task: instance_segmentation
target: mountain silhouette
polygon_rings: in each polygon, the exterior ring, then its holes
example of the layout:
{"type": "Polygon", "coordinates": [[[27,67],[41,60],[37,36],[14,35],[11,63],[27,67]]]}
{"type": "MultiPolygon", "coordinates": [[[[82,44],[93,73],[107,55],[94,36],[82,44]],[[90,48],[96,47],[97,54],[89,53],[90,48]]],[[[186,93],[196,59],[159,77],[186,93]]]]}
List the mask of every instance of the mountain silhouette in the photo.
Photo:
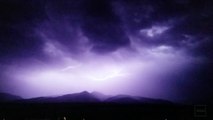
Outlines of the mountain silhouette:
{"type": "Polygon", "coordinates": [[[114,96],[109,98],[104,101],[104,102],[111,103],[119,103],[123,104],[124,102],[124,104],[129,103],[137,103],[152,104],[169,104],[173,102],[171,102],[166,100],[158,99],[147,98],[134,96],[124,95],[116,95],[118,96],[114,96]]]}
{"type": "Polygon", "coordinates": [[[98,92],[94,92],[90,93],[86,91],[85,91],[78,93],[70,94],[54,97],[40,97],[28,99],[23,99],[20,97],[4,93],[0,93],[0,102],[16,101],[20,102],[29,103],[103,103],[128,104],[133,104],[137,103],[141,104],[170,104],[171,102],[169,101],[158,99],[147,98],[134,96],[124,95],[109,96],[98,92]]]}
{"type": "Polygon", "coordinates": [[[22,98],[18,96],[7,93],[0,93],[0,102],[9,102],[19,100],[23,99],[22,98]]]}
{"type": "Polygon", "coordinates": [[[24,101],[29,102],[33,102],[40,103],[38,102],[51,103],[93,103],[100,102],[100,100],[99,99],[95,97],[91,94],[86,91],[83,91],[85,92],[70,94],[64,95],[56,97],[41,97],[35,98],[24,100],[24,101]]]}

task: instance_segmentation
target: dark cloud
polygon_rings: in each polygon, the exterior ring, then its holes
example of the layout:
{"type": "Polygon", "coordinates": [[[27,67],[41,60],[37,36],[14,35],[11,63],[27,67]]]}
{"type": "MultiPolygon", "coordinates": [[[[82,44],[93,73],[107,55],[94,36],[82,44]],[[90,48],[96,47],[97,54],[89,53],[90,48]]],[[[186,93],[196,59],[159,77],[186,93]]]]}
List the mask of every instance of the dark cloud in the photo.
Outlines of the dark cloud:
{"type": "Polygon", "coordinates": [[[169,22],[170,19],[175,18],[181,17],[188,13],[188,9],[187,5],[178,4],[174,1],[168,0],[162,0],[154,1],[146,0],[134,1],[126,0],[124,1],[120,1],[120,2],[116,4],[121,6],[118,7],[122,7],[122,10],[120,12],[122,17],[127,24],[127,25],[131,32],[137,30],[144,28],[149,27],[156,23],[167,22],[169,22]]]}
{"type": "Polygon", "coordinates": [[[109,2],[110,1],[103,0],[105,1],[100,1],[94,0],[96,1],[88,1],[88,3],[85,8],[85,13],[86,13],[84,18],[85,22],[83,23],[82,28],[86,36],[88,36],[94,44],[94,46],[93,50],[98,51],[96,52],[107,51],[112,51],[120,47],[121,46],[125,46],[129,44],[129,40],[122,27],[123,27],[120,19],[119,16],[116,15],[112,6],[109,2]]]}
{"type": "Polygon", "coordinates": [[[123,28],[123,24],[120,19],[115,13],[110,1],[102,0],[103,1],[95,0],[91,0],[87,1],[70,2],[64,1],[53,1],[55,2],[49,4],[48,7],[48,12],[50,16],[51,19],[55,19],[55,20],[60,23],[53,23],[52,26],[55,26],[56,30],[57,33],[61,33],[54,37],[57,39],[62,43],[66,45],[70,48],[74,48],[75,49],[70,49],[76,51],[75,46],[78,42],[79,41],[75,39],[77,33],[75,33],[77,28],[80,28],[85,36],[90,40],[90,42],[93,46],[93,51],[99,53],[108,52],[113,51],[120,47],[129,45],[129,40],[123,28]],[[64,27],[62,23],[64,18],[68,24],[67,23],[64,27]],[[69,28],[73,29],[75,30],[69,30],[69,28]],[[58,26],[55,25],[60,25],[58,26]]]}
{"type": "MultiPolygon", "coordinates": [[[[194,0],[196,1],[189,0],[185,1],[179,0],[162,0],[156,1],[144,0],[136,1],[124,0],[126,1],[121,1],[117,3],[117,7],[123,7],[120,11],[121,18],[125,21],[125,25],[128,27],[127,31],[133,34],[138,33],[138,30],[151,28],[154,25],[166,26],[165,25],[172,27],[167,31],[167,34],[165,34],[156,38],[158,41],[166,38],[166,42],[175,41],[177,42],[181,41],[182,37],[187,34],[187,35],[196,36],[204,36],[202,37],[211,36],[212,34],[213,23],[212,25],[213,16],[211,10],[212,12],[212,2],[208,0],[194,0]]],[[[145,42],[146,41],[150,41],[149,38],[143,38],[145,42]]],[[[164,42],[161,43],[164,44],[164,42]]]]}
{"type": "Polygon", "coordinates": [[[101,0],[90,0],[68,1],[64,0],[60,1],[55,0],[51,1],[27,1],[23,0],[18,2],[14,1],[1,1],[1,12],[0,10],[1,17],[0,21],[1,25],[1,56],[7,56],[9,52],[15,54],[18,56],[22,54],[30,55],[40,51],[43,44],[40,36],[36,34],[34,30],[39,28],[42,31],[51,39],[55,39],[69,49],[71,53],[78,53],[78,49],[79,43],[77,34],[79,27],[83,33],[89,40],[93,47],[93,51],[102,53],[103,52],[110,52],[124,46],[128,46],[130,43],[129,39],[126,33],[135,34],[140,30],[149,28],[156,24],[160,24],[172,26],[164,35],[153,38],[156,40],[150,40],[150,38],[142,37],[142,43],[146,43],[154,45],[163,44],[180,45],[180,39],[184,39],[184,35],[188,35],[192,36],[197,35],[204,36],[210,36],[212,33],[212,16],[210,2],[207,0],[202,1],[198,0],[194,1],[170,0],[148,1],[150,0],[133,1],[127,0],[123,1],[119,0],[113,1],[101,0]]]}
{"type": "Polygon", "coordinates": [[[38,54],[40,50],[42,43],[34,32],[33,30],[36,25],[42,20],[44,16],[42,8],[40,3],[25,1],[1,1],[0,4],[0,54],[1,60],[5,60],[3,59],[9,60],[10,58],[27,57],[33,56],[38,54]]]}
{"type": "Polygon", "coordinates": [[[196,63],[190,68],[183,73],[177,74],[172,76],[171,79],[175,81],[175,85],[174,89],[177,89],[179,96],[179,100],[183,102],[184,103],[190,103],[188,104],[197,103],[212,103],[213,96],[212,95],[212,84],[213,86],[212,77],[213,77],[212,74],[213,74],[212,69],[212,62],[207,62],[209,63],[204,62],[206,63],[196,63]]]}

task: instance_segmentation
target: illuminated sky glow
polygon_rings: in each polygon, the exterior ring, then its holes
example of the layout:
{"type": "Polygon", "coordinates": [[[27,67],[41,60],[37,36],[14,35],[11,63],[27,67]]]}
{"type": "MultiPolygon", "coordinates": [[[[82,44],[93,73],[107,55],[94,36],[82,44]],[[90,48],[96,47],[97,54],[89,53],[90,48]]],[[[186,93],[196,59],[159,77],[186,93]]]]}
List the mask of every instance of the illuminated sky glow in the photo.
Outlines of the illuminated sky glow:
{"type": "Polygon", "coordinates": [[[178,72],[183,69],[186,68],[195,61],[196,58],[191,58],[186,55],[183,51],[176,49],[170,46],[162,45],[149,48],[137,46],[132,39],[132,46],[130,46],[136,50],[128,50],[131,48],[122,48],[115,51],[111,53],[105,55],[101,55],[95,54],[89,51],[85,51],[85,55],[78,58],[73,58],[67,53],[52,43],[45,45],[43,49],[45,53],[49,56],[53,58],[51,63],[43,63],[46,65],[35,63],[37,62],[31,63],[27,66],[18,66],[21,68],[15,68],[17,71],[11,73],[12,69],[7,72],[14,75],[10,78],[16,80],[16,82],[23,83],[18,86],[19,91],[23,96],[28,98],[32,97],[45,96],[74,93],[84,91],[90,91],[88,92],[98,91],[102,93],[111,95],[122,94],[136,95],[140,96],[142,95],[148,97],[160,97],[165,94],[159,94],[159,89],[165,91],[166,89],[156,84],[160,81],[165,82],[163,77],[165,77],[169,74],[174,72],[178,72]],[[21,88],[23,84],[29,87],[25,88],[21,88]]]}

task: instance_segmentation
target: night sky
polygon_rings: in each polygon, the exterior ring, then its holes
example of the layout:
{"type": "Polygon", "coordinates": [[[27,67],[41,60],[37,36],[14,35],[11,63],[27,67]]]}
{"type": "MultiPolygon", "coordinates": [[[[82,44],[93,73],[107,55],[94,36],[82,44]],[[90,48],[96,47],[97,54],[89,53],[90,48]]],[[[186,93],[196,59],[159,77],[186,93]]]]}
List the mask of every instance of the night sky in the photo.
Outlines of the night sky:
{"type": "Polygon", "coordinates": [[[18,95],[27,98],[67,94],[75,93],[85,91],[91,92],[96,91],[108,95],[116,95],[121,94],[154,98],[159,98],[184,103],[207,103],[213,101],[213,74],[212,69],[213,47],[213,4],[212,0],[0,0],[0,92],[3,92],[18,95]]]}

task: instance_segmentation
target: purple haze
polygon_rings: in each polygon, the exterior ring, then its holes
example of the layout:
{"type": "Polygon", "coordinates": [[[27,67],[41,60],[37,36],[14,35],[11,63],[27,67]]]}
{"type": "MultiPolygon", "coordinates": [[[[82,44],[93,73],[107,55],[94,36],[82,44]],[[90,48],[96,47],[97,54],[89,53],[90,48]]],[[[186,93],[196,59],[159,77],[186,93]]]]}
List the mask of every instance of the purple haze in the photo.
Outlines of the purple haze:
{"type": "MultiPolygon", "coordinates": [[[[38,0],[38,2],[29,1],[24,4],[34,6],[32,11],[29,7],[22,9],[27,12],[24,15],[19,7],[24,2],[3,2],[10,7],[14,8],[17,11],[10,11],[4,15],[1,21],[8,30],[3,30],[4,34],[1,35],[1,40],[0,65],[1,71],[0,76],[1,80],[0,91],[10,93],[21,96],[25,98],[30,98],[42,96],[50,96],[76,93],[84,91],[92,92],[95,91],[108,95],[116,95],[120,94],[165,99],[175,101],[189,101],[196,97],[192,92],[198,88],[205,93],[204,96],[209,94],[202,88],[211,88],[206,83],[200,87],[200,79],[209,71],[208,66],[211,56],[211,54],[204,52],[209,47],[211,36],[208,30],[203,30],[198,35],[197,30],[191,22],[191,15],[196,19],[200,18],[199,14],[204,14],[209,15],[210,13],[201,10],[197,15],[192,14],[188,9],[198,9],[182,7],[186,5],[190,6],[191,2],[178,2],[178,0],[163,2],[137,2],[114,0],[116,1],[106,0],[101,1],[93,0],[79,0],[79,2],[62,0],[61,2],[53,1],[49,1],[43,2],[38,0]],[[175,10],[167,5],[166,3],[176,6],[183,10],[175,10]],[[172,14],[165,12],[171,10],[172,14]],[[15,18],[15,13],[20,16],[15,18]]],[[[209,82],[210,75],[202,81],[209,82]]],[[[201,21],[200,26],[206,26],[201,21]]]]}

